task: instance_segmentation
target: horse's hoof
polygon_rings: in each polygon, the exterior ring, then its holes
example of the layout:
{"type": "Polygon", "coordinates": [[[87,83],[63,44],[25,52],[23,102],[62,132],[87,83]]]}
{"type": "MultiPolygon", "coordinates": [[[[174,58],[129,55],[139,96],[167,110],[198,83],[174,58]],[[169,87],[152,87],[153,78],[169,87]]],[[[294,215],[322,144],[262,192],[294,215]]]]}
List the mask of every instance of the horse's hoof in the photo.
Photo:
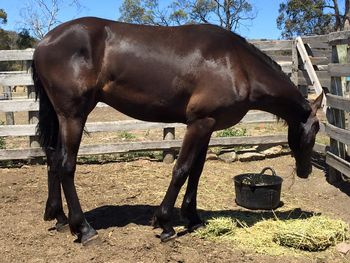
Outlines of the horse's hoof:
{"type": "Polygon", "coordinates": [[[56,226],[54,227],[57,232],[67,232],[65,231],[69,230],[69,226],[68,222],[58,222],[54,225],[56,226]]]}
{"type": "Polygon", "coordinates": [[[188,225],[187,229],[189,233],[196,231],[196,230],[204,227],[206,225],[202,222],[194,224],[192,224],[188,225]]]}
{"type": "Polygon", "coordinates": [[[56,217],[50,210],[46,208],[45,211],[43,219],[44,217],[44,221],[51,221],[55,219],[56,219],[56,217]]]}
{"type": "Polygon", "coordinates": [[[66,232],[69,228],[69,226],[67,222],[57,222],[54,226],[48,229],[48,231],[55,231],[59,232],[63,233],[61,232],[66,232]]]}
{"type": "Polygon", "coordinates": [[[173,230],[167,232],[165,231],[162,232],[159,237],[161,240],[161,242],[166,242],[171,240],[177,237],[177,235],[175,231],[176,230],[171,229],[173,230]]]}
{"type": "Polygon", "coordinates": [[[92,228],[90,228],[88,232],[81,235],[80,241],[84,246],[90,244],[90,243],[98,238],[98,234],[96,230],[92,228]]]}
{"type": "Polygon", "coordinates": [[[151,222],[151,226],[153,226],[153,229],[156,229],[161,227],[159,220],[157,216],[153,216],[153,219],[152,217],[150,224],[151,222]]]}

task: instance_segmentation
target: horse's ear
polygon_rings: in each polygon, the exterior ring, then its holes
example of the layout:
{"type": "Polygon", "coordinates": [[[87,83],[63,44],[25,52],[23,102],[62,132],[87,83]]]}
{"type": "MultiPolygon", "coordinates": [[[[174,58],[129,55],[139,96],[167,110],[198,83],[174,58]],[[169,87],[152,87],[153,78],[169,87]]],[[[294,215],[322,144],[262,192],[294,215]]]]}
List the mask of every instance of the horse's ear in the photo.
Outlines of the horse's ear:
{"type": "Polygon", "coordinates": [[[312,102],[310,103],[313,110],[315,113],[320,107],[321,109],[322,104],[323,96],[324,98],[324,93],[322,92],[314,101],[310,101],[312,102]]]}

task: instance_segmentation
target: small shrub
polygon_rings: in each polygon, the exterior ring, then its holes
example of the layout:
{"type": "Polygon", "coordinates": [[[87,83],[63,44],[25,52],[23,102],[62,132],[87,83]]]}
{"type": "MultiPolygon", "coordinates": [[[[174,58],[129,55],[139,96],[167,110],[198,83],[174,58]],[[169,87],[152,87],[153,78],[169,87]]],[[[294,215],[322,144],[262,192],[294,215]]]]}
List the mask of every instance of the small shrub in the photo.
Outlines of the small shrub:
{"type": "Polygon", "coordinates": [[[133,152],[125,153],[121,154],[120,157],[123,161],[131,161],[136,160],[142,158],[148,158],[158,160],[162,160],[162,152],[158,151],[136,151],[138,152],[133,152]]]}
{"type": "MultiPolygon", "coordinates": [[[[5,149],[6,148],[6,144],[5,139],[4,137],[0,137],[0,149],[5,149]]],[[[2,121],[0,121],[0,125],[4,125],[4,122],[2,121]]]]}
{"type": "Polygon", "coordinates": [[[231,127],[217,132],[216,135],[216,137],[232,137],[247,136],[247,132],[246,128],[235,128],[231,127]]]}
{"type": "Polygon", "coordinates": [[[123,140],[128,140],[135,139],[136,137],[135,135],[126,131],[124,131],[120,133],[119,137],[123,140]]]}
{"type": "Polygon", "coordinates": [[[147,137],[150,135],[150,129],[149,129],[146,131],[144,136],[147,137]]]}

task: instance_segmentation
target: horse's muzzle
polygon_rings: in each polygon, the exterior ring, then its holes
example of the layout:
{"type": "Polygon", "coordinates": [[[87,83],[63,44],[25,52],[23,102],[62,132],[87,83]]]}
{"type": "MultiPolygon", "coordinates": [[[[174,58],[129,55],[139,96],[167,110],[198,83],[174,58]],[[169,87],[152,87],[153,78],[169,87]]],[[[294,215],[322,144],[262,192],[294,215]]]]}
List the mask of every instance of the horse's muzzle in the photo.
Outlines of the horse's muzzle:
{"type": "Polygon", "coordinates": [[[299,167],[297,166],[296,172],[298,177],[301,178],[306,179],[311,174],[312,170],[312,165],[308,166],[310,167],[299,167]]]}

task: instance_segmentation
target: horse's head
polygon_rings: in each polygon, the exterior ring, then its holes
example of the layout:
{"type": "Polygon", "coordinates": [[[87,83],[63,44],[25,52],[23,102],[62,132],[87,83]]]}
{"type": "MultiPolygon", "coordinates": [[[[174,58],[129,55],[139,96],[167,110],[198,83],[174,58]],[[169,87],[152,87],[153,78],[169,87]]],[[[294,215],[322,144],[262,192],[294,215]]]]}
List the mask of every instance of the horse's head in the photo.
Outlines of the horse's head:
{"type": "Polygon", "coordinates": [[[307,178],[312,171],[311,156],[315,140],[316,135],[319,130],[319,121],[316,115],[317,110],[321,107],[323,93],[314,100],[315,101],[310,102],[311,110],[308,118],[305,123],[301,122],[295,125],[290,125],[288,131],[288,139],[289,145],[294,155],[296,162],[296,172],[298,177],[303,178],[307,178]]]}

